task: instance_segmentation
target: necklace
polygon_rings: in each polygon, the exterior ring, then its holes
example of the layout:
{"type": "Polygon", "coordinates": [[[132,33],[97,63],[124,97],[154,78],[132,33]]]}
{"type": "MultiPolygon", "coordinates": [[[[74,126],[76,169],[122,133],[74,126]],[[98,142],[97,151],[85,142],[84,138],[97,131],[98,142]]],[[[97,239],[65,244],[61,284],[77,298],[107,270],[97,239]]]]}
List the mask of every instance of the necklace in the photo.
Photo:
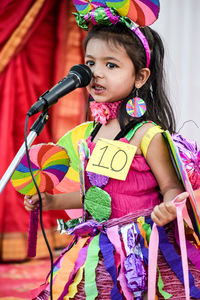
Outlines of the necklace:
{"type": "Polygon", "coordinates": [[[122,101],[121,99],[120,101],[103,103],[99,103],[94,101],[90,102],[90,107],[92,115],[97,123],[99,122],[104,125],[106,124],[108,120],[114,119],[117,118],[122,101]]]}

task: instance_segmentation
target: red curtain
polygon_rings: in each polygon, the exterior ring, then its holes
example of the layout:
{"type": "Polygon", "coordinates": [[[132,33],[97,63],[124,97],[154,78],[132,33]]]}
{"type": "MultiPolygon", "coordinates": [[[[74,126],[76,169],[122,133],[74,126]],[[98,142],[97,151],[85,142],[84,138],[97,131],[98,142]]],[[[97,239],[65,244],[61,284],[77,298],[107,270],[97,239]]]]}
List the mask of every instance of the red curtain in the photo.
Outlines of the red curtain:
{"type": "MultiPolygon", "coordinates": [[[[82,34],[71,15],[74,10],[72,1],[60,0],[28,0],[24,1],[0,0],[0,92],[0,155],[1,159],[0,178],[2,177],[24,141],[24,129],[26,113],[39,96],[51,87],[67,74],[68,69],[74,64],[82,62],[82,34]]],[[[24,209],[23,196],[16,192],[9,181],[0,196],[0,260],[17,260],[26,258],[27,238],[29,219],[29,213],[24,209]]],[[[83,117],[79,112],[84,109],[84,96],[83,91],[76,91],[50,109],[50,118],[40,136],[35,139],[35,144],[56,141],[68,130],[82,121],[83,117]]],[[[66,217],[64,213],[57,214],[47,211],[43,216],[44,223],[51,246],[60,247],[66,243],[66,237],[61,237],[51,233],[55,231],[57,217],[66,217]]],[[[37,256],[44,256],[48,254],[41,232],[38,232],[38,243],[37,256]]],[[[29,128],[38,116],[39,115],[30,118],[29,128]]]]}

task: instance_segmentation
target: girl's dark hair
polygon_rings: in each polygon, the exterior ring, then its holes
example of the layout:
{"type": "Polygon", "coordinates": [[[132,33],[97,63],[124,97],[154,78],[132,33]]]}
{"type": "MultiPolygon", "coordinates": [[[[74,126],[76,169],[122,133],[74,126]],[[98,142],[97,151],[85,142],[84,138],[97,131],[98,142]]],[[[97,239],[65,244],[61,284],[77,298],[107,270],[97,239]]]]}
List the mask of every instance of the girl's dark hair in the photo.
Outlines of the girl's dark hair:
{"type": "MultiPolygon", "coordinates": [[[[151,58],[149,67],[151,74],[147,81],[139,91],[139,97],[145,100],[147,106],[147,110],[143,117],[139,118],[133,118],[128,115],[126,111],[126,104],[128,99],[122,102],[118,118],[122,131],[128,123],[132,127],[139,122],[146,120],[150,120],[161,126],[162,128],[171,132],[175,132],[175,120],[173,111],[165,91],[164,80],[164,70],[163,66],[164,52],[164,47],[161,39],[157,32],[148,27],[140,28],[140,29],[148,41],[151,52],[151,58]]],[[[92,27],[85,39],[84,48],[86,49],[88,43],[92,38],[96,38],[104,40],[117,46],[123,46],[134,65],[136,74],[137,74],[139,70],[146,67],[146,54],[143,45],[137,36],[123,24],[119,23],[109,26],[98,25],[92,27]]]]}

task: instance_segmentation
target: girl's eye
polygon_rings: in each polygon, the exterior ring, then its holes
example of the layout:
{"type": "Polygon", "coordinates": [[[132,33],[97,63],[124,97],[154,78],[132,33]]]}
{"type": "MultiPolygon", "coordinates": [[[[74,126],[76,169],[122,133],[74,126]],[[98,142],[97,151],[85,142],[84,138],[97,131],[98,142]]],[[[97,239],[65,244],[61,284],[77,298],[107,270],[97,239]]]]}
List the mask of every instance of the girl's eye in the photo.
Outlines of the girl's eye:
{"type": "Polygon", "coordinates": [[[95,61],[89,60],[84,63],[89,66],[89,67],[94,66],[95,63],[93,62],[95,61]]]}
{"type": "Polygon", "coordinates": [[[107,65],[108,68],[111,69],[119,67],[116,65],[116,64],[108,62],[107,65]]]}

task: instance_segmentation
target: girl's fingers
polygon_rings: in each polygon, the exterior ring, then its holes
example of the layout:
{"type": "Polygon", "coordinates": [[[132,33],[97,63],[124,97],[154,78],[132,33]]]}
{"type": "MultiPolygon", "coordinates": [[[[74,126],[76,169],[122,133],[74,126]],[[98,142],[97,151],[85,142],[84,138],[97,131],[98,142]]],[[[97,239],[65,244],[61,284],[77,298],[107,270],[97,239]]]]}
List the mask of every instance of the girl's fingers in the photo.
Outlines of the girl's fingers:
{"type": "Polygon", "coordinates": [[[164,202],[159,205],[155,206],[153,211],[151,215],[152,220],[159,226],[163,226],[170,222],[176,218],[176,208],[174,203],[175,201],[180,202],[184,200],[189,196],[188,192],[184,192],[180,194],[172,201],[164,202]]]}
{"type": "Polygon", "coordinates": [[[161,211],[160,206],[161,205],[156,205],[158,206],[155,206],[153,211],[151,215],[152,220],[159,226],[162,226],[163,214],[161,211]]]}
{"type": "MultiPolygon", "coordinates": [[[[28,196],[26,195],[25,197],[26,201],[30,203],[32,205],[36,204],[39,200],[38,194],[36,194],[32,196],[28,196]]],[[[43,193],[41,193],[41,197],[43,197],[43,193]]]]}
{"type": "Polygon", "coordinates": [[[176,216],[176,209],[174,204],[170,201],[171,202],[167,202],[161,203],[162,204],[156,206],[154,209],[154,211],[157,216],[157,217],[162,218],[164,215],[167,218],[169,218],[172,214],[176,216]]]}
{"type": "MultiPolygon", "coordinates": [[[[25,196],[24,199],[24,205],[27,210],[32,211],[35,209],[38,204],[39,207],[39,199],[38,194],[36,194],[32,196],[25,196]]],[[[51,198],[50,197],[47,193],[41,193],[42,206],[42,210],[46,211],[46,210],[50,209],[48,208],[49,206],[49,202],[51,198]]]]}
{"type": "Polygon", "coordinates": [[[151,215],[152,220],[158,225],[160,226],[164,226],[166,224],[170,222],[176,218],[176,210],[175,205],[171,202],[167,202],[165,203],[161,203],[161,204],[156,206],[153,211],[151,215]]]}
{"type": "Polygon", "coordinates": [[[155,215],[154,210],[151,214],[151,218],[154,223],[159,226],[162,226],[160,218],[158,218],[156,214],[155,215]]]}
{"type": "Polygon", "coordinates": [[[176,217],[176,208],[174,204],[174,202],[173,204],[170,200],[169,202],[166,202],[165,205],[166,212],[170,215],[172,215],[176,217]]]}
{"type": "Polygon", "coordinates": [[[26,209],[26,210],[31,211],[33,211],[35,209],[36,205],[31,205],[28,203],[24,201],[24,205],[26,209]]]}
{"type": "Polygon", "coordinates": [[[176,202],[180,202],[188,198],[189,197],[189,193],[188,192],[184,192],[180,194],[174,199],[174,203],[176,200],[176,202]]]}
{"type": "Polygon", "coordinates": [[[36,196],[35,199],[31,196],[27,196],[27,194],[24,198],[24,205],[26,209],[26,210],[31,211],[35,210],[37,203],[38,202],[36,196]]]}

